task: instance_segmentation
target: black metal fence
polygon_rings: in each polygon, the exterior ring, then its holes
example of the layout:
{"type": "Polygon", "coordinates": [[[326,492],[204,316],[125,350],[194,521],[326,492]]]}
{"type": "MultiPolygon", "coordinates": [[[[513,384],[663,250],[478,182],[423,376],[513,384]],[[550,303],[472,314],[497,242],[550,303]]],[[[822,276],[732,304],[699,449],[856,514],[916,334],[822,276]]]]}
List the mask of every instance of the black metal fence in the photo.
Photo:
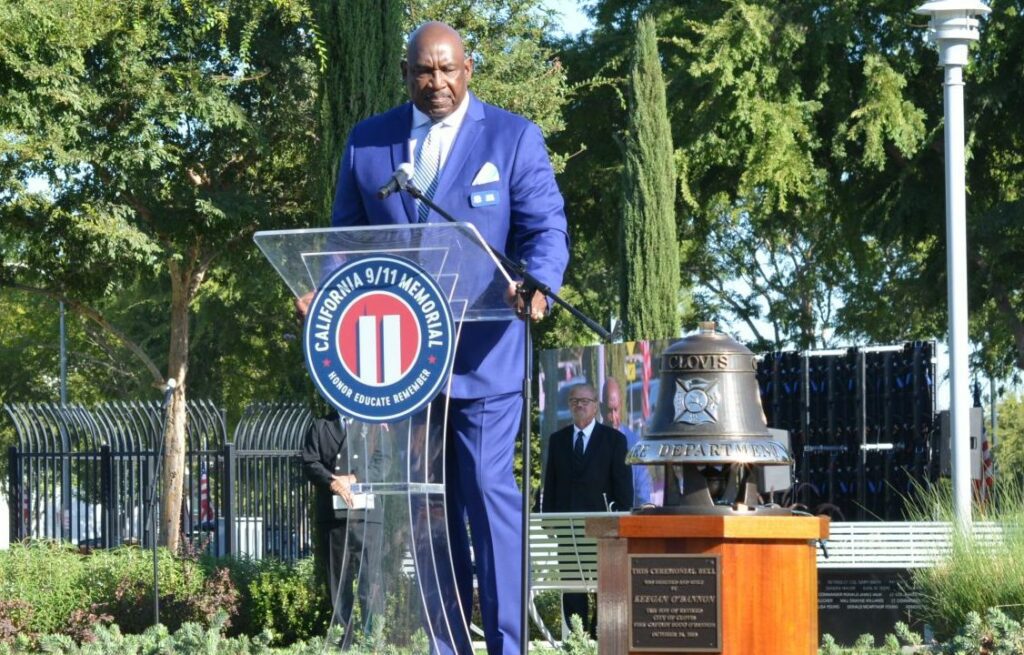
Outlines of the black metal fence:
{"type": "MultiPolygon", "coordinates": [[[[18,441],[9,451],[9,501],[12,539],[47,538],[92,547],[110,547],[122,544],[152,545],[150,512],[159,512],[159,502],[149,502],[161,494],[156,465],[163,429],[163,411],[159,403],[115,402],[88,408],[78,405],[36,404],[6,404],[3,408],[14,425],[18,441]]],[[[184,491],[180,528],[189,545],[214,553],[295,560],[311,553],[311,537],[307,510],[312,490],[303,475],[299,458],[302,437],[312,418],[303,405],[283,403],[256,404],[246,409],[232,441],[228,441],[224,411],[208,401],[191,401],[188,406],[184,491]]]]}

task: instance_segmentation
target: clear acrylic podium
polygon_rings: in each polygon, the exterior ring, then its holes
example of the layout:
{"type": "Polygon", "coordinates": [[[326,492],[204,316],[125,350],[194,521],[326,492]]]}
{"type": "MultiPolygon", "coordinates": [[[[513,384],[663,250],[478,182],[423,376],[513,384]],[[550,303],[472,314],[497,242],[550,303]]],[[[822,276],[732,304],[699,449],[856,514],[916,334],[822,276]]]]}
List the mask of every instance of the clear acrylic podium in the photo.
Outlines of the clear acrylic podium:
{"type": "MultiPolygon", "coordinates": [[[[447,396],[444,392],[422,412],[400,422],[376,424],[347,420],[349,471],[358,478],[352,492],[365,495],[367,509],[349,510],[348,534],[343,579],[353,580],[353,611],[347,616],[334,616],[331,627],[342,626],[343,638],[331,646],[345,648],[359,643],[376,651],[388,646],[413,647],[416,652],[457,653],[471,652],[469,618],[463,616],[456,586],[446,517],[444,440],[446,432],[447,396]]],[[[297,298],[313,291],[334,269],[353,258],[383,253],[408,259],[428,271],[448,298],[456,325],[456,350],[461,324],[470,321],[507,321],[515,318],[505,296],[512,281],[487,247],[475,227],[469,224],[420,224],[258,232],[253,238],[297,298]]]]}

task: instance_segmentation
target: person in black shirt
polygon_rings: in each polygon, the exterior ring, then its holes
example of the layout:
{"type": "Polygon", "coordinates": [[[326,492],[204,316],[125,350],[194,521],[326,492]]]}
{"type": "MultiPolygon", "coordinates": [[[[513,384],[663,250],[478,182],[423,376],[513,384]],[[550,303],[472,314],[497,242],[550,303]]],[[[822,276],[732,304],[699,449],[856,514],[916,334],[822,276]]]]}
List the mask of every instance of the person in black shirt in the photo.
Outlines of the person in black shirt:
{"type": "Polygon", "coordinates": [[[368,482],[373,474],[379,474],[385,460],[379,433],[368,438],[361,434],[354,438],[349,433],[350,429],[370,430],[369,426],[360,426],[342,421],[335,412],[326,417],[314,420],[305,436],[302,453],[303,469],[315,488],[315,518],[317,525],[317,550],[326,563],[328,586],[333,609],[332,624],[346,626],[346,642],[352,631],[348,629],[352,617],[354,597],[353,584],[359,571],[358,587],[362,622],[368,630],[374,614],[383,610],[383,601],[378,574],[381,545],[381,513],[379,509],[349,509],[357,499],[352,490],[352,484],[368,482]]]}

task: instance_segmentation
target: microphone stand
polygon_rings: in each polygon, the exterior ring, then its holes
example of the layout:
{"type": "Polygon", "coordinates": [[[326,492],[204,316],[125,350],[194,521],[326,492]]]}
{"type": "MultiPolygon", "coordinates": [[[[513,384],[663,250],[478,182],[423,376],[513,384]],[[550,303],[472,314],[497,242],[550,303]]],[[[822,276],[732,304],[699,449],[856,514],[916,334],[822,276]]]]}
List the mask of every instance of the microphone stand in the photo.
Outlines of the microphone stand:
{"type": "MultiPolygon", "coordinates": [[[[510,277],[523,280],[517,286],[517,292],[526,310],[524,314],[524,376],[522,389],[523,407],[521,422],[521,436],[523,447],[523,467],[521,568],[521,603],[520,626],[521,631],[520,650],[521,655],[527,655],[529,644],[528,634],[529,616],[528,606],[530,594],[529,524],[530,508],[530,448],[532,437],[531,414],[532,394],[532,338],[531,334],[532,314],[532,298],[537,291],[564,308],[593,332],[603,341],[612,341],[612,335],[599,324],[556,293],[526,270],[525,262],[515,262],[483,240],[485,247],[502,265],[510,277]]],[[[409,179],[397,178],[397,185],[450,223],[459,223],[457,219],[422,193],[409,179]]]]}
{"type": "Polygon", "coordinates": [[[156,449],[156,461],[154,467],[154,473],[150,486],[150,494],[148,503],[150,516],[152,547],[153,581],[153,611],[154,615],[153,626],[159,624],[159,611],[158,554],[158,541],[159,529],[156,508],[156,494],[161,473],[164,449],[165,445],[168,419],[167,412],[170,405],[170,399],[177,385],[172,377],[167,382],[165,394],[161,409],[163,417],[163,427],[161,431],[159,445],[156,449]]]}

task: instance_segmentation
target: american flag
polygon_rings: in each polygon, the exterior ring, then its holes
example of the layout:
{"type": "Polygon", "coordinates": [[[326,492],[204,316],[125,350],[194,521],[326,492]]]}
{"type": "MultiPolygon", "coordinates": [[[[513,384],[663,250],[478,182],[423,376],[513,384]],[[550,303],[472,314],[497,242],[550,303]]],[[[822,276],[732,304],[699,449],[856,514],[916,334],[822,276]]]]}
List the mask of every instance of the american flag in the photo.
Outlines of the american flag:
{"type": "Polygon", "coordinates": [[[210,501],[209,480],[206,462],[202,462],[199,484],[199,496],[200,514],[199,518],[200,522],[213,521],[214,515],[210,501]]]}
{"type": "Polygon", "coordinates": [[[642,341],[638,343],[642,357],[642,415],[645,421],[650,417],[651,409],[649,400],[650,386],[652,370],[650,346],[649,342],[642,341]]]}
{"type": "Polygon", "coordinates": [[[981,446],[981,478],[978,491],[981,502],[987,501],[991,496],[994,483],[994,472],[992,452],[987,433],[983,426],[983,434],[981,446]]]}

